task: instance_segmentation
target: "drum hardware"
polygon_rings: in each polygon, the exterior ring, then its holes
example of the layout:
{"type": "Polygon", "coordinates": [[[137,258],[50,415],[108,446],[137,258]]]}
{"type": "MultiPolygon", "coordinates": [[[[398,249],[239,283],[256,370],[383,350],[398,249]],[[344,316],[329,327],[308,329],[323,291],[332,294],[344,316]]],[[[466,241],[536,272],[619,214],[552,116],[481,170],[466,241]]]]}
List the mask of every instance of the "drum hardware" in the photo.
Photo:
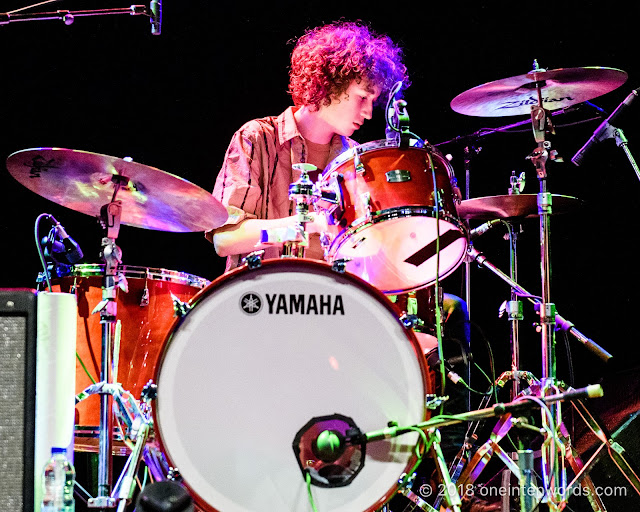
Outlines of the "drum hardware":
{"type": "Polygon", "coordinates": [[[347,272],[346,271],[346,269],[347,263],[351,260],[347,259],[335,259],[331,264],[331,269],[336,272],[341,273],[347,272]]]}
{"type": "Polygon", "coordinates": [[[134,5],[124,8],[95,9],[75,11],[63,10],[58,10],[55,12],[43,12],[27,13],[21,12],[26,9],[52,2],[57,0],[47,0],[28,7],[24,7],[7,13],[0,13],[0,25],[5,25],[13,22],[36,21],[43,21],[60,20],[66,25],[72,25],[76,17],[100,16],[105,15],[117,15],[122,14],[152,16],[152,12],[149,11],[145,5],[134,5]]]}
{"type": "MultiPolygon", "coordinates": [[[[40,148],[17,151],[7,158],[7,168],[14,178],[34,192],[61,205],[98,218],[103,231],[100,254],[103,261],[101,299],[92,312],[100,316],[101,335],[100,354],[100,381],[87,389],[100,395],[98,438],[97,496],[89,500],[89,508],[112,509],[120,502],[120,508],[124,507],[132,491],[131,471],[136,470],[149,430],[142,425],[137,432],[129,432],[138,441],[132,453],[136,460],[119,484],[120,488],[111,496],[113,439],[114,427],[113,397],[109,390],[119,376],[113,365],[118,363],[120,321],[117,317],[117,290],[127,291],[128,286],[121,271],[122,253],[116,242],[121,224],[150,229],[181,232],[190,231],[205,231],[222,225],[228,217],[226,209],[206,191],[176,176],[134,162],[129,158],[122,159],[86,152],[54,148],[40,148]]],[[[64,248],[72,242],[59,228],[64,248]]],[[[86,389],[78,398],[87,397],[86,389]]],[[[140,302],[145,303],[145,291],[140,302]]]]}
{"type": "Polygon", "coordinates": [[[306,223],[313,220],[309,215],[309,206],[314,202],[314,185],[309,176],[309,172],[317,170],[315,165],[304,163],[292,164],[292,169],[300,174],[298,179],[290,184],[289,189],[289,199],[295,201],[296,221],[295,225],[291,228],[285,228],[277,230],[263,230],[261,243],[267,243],[271,242],[283,245],[283,257],[304,258],[308,244],[308,234],[305,229],[306,223]]]}
{"type": "MultiPolygon", "coordinates": [[[[431,424],[436,423],[437,416],[431,421],[418,425],[406,427],[400,427],[396,422],[390,422],[385,429],[363,433],[353,423],[349,423],[350,428],[344,436],[335,430],[322,430],[311,442],[307,441],[313,447],[306,452],[313,451],[324,462],[335,462],[345,454],[349,448],[360,446],[363,454],[368,443],[381,441],[411,432],[417,432],[421,435],[420,442],[416,450],[420,453],[417,462],[411,472],[401,475],[399,480],[400,488],[399,492],[411,498],[415,495],[409,490],[416,476],[414,472],[426,451],[430,451],[436,465],[436,470],[442,483],[441,491],[451,511],[460,512],[461,500],[458,490],[448,476],[448,471],[440,444],[441,440],[441,434],[437,427],[426,428],[427,423],[431,424]]],[[[312,419],[299,433],[294,441],[294,449],[299,460],[301,451],[300,445],[301,433],[317,420],[326,421],[329,417],[312,419]]],[[[350,484],[362,467],[361,465],[356,471],[348,471],[349,479],[347,483],[340,482],[335,485],[327,485],[331,487],[350,484]]],[[[436,510],[421,500],[411,499],[415,504],[428,506],[423,510],[436,510]]],[[[323,481],[312,476],[311,484],[327,486],[323,481]]],[[[303,473],[310,472],[298,460],[303,473]]],[[[353,455],[346,458],[352,463],[353,455]]],[[[344,419],[345,417],[334,415],[344,419]]],[[[333,469],[334,475],[337,470],[333,469]]]]}
{"type": "MultiPolygon", "coordinates": [[[[512,279],[504,280],[513,283],[511,301],[505,303],[503,312],[507,312],[512,323],[511,335],[512,355],[512,377],[518,376],[517,323],[521,317],[520,297],[525,296],[533,301],[538,314],[542,348],[542,375],[536,399],[558,391],[562,384],[557,381],[555,361],[555,331],[564,321],[558,319],[556,308],[550,299],[550,217],[554,212],[552,207],[554,196],[547,190],[547,161],[563,161],[548,139],[548,135],[556,135],[549,111],[577,104],[612,90],[626,81],[626,72],[607,68],[578,68],[550,71],[541,69],[535,60],[533,70],[528,75],[487,83],[459,95],[450,103],[454,110],[468,115],[489,116],[511,115],[529,113],[536,148],[526,157],[534,166],[539,184],[539,193],[534,196],[522,196],[519,180],[513,176],[509,196],[480,200],[480,203],[492,203],[502,206],[507,204],[506,211],[492,212],[489,218],[511,218],[538,217],[540,234],[540,273],[542,292],[540,297],[533,297],[518,287],[515,281],[515,234],[509,222],[509,232],[512,279]]],[[[547,500],[551,509],[566,505],[567,474],[564,463],[565,457],[576,473],[580,474],[581,462],[570,454],[568,438],[560,441],[557,435],[564,429],[559,403],[552,402],[541,420],[547,436],[541,450],[542,480],[549,493],[547,500]],[[563,447],[563,453],[559,455],[559,447],[563,447]]],[[[607,360],[612,356],[576,331],[572,333],[602,359],[607,360]]],[[[460,205],[459,212],[464,218],[470,218],[485,209],[477,219],[487,214],[486,208],[479,208],[472,214],[463,210],[469,203],[460,205]]],[[[468,250],[469,257],[479,261],[480,255],[471,245],[468,250]]],[[[583,477],[583,485],[594,487],[589,478],[583,477]]],[[[574,328],[572,324],[563,323],[570,333],[574,328]]],[[[567,204],[574,202],[572,198],[563,198],[567,204]]],[[[512,395],[519,390],[515,382],[512,395]]]]}
{"type": "Polygon", "coordinates": [[[622,148],[637,176],[640,180],[640,169],[635,160],[628,147],[628,142],[622,130],[612,125],[615,121],[623,112],[629,108],[640,92],[640,88],[632,91],[619,105],[596,129],[593,134],[578,152],[572,157],[571,161],[577,166],[581,165],[583,160],[591,149],[597,144],[607,139],[615,139],[616,145],[622,148]]]}
{"type": "MultiPolygon", "coordinates": [[[[541,298],[530,293],[492,263],[488,259],[483,253],[472,247],[469,251],[469,257],[479,265],[489,270],[515,290],[517,296],[526,299],[535,306],[541,302],[541,298]]],[[[563,317],[556,311],[555,319],[556,321],[556,329],[561,330],[570,334],[586,348],[604,362],[608,362],[612,357],[612,355],[577,329],[573,323],[563,317]]]]}
{"type": "Polygon", "coordinates": [[[401,97],[401,92],[404,86],[404,82],[398,81],[390,90],[386,106],[386,123],[385,132],[387,141],[394,141],[398,147],[403,148],[409,147],[412,143],[423,148],[425,141],[410,131],[410,119],[406,108],[408,103],[401,97]]]}
{"type": "MultiPolygon", "coordinates": [[[[584,464],[570,448],[571,444],[563,422],[559,421],[554,429],[545,424],[547,436],[555,435],[556,430],[562,433],[561,444],[567,448],[562,452],[574,471],[573,481],[569,483],[565,482],[563,500],[572,495],[570,491],[578,484],[588,487],[588,491],[596,497],[595,489],[587,473],[594,462],[594,457],[584,464]]],[[[546,399],[542,391],[545,381],[536,379],[529,371],[512,371],[504,372],[497,380],[495,385],[502,387],[509,381],[517,381],[526,380],[529,384],[530,388],[520,392],[517,400],[540,397],[546,399]]],[[[526,298],[538,309],[542,299],[531,294],[494,266],[480,253],[472,247],[470,251],[473,259],[509,284],[518,297],[526,298]]],[[[556,313],[556,329],[570,333],[588,349],[606,363],[612,356],[575,328],[573,324],[556,313]]],[[[478,450],[460,477],[460,483],[465,484],[475,481],[494,452],[490,450],[486,452],[488,444],[478,450]]],[[[602,440],[602,430],[584,404],[579,400],[572,403],[594,434],[602,440]]],[[[624,476],[631,481],[640,494],[640,482],[627,462],[623,458],[619,463],[619,467],[624,476]]],[[[487,443],[491,445],[505,435],[512,425],[499,423],[494,429],[493,438],[487,443]]],[[[601,449],[606,446],[615,460],[616,454],[608,439],[603,439],[601,449]]],[[[517,476],[512,463],[506,463],[508,470],[517,476]]],[[[553,461],[552,465],[547,467],[553,469],[560,462],[553,461]]],[[[593,510],[603,510],[597,502],[593,510]]],[[[557,383],[558,389],[563,390],[565,384],[557,383]]],[[[555,503],[550,499],[550,506],[555,503]]]]}
{"type": "Polygon", "coordinates": [[[172,293],[170,293],[173,305],[174,316],[182,318],[187,314],[192,307],[188,302],[182,301],[176,296],[172,293]]]}
{"type": "Polygon", "coordinates": [[[264,254],[265,250],[258,250],[250,253],[245,256],[242,261],[243,265],[246,265],[248,268],[253,269],[260,268],[262,265],[262,261],[264,254]]]}
{"type": "Polygon", "coordinates": [[[411,180],[411,172],[408,170],[403,170],[398,169],[394,170],[386,171],[385,175],[387,182],[392,183],[399,183],[409,181],[411,180]]]}

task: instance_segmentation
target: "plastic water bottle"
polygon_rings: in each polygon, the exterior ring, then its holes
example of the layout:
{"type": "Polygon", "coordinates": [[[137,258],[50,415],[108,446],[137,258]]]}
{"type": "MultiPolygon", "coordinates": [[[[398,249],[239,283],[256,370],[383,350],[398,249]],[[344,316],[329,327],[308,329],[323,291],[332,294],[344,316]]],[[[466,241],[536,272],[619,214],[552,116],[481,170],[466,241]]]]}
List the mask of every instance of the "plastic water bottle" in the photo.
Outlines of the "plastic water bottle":
{"type": "Polygon", "coordinates": [[[51,457],[44,467],[43,474],[43,496],[41,506],[41,512],[75,512],[74,490],[76,474],[73,466],[66,456],[66,448],[53,447],[51,451],[51,457]]]}

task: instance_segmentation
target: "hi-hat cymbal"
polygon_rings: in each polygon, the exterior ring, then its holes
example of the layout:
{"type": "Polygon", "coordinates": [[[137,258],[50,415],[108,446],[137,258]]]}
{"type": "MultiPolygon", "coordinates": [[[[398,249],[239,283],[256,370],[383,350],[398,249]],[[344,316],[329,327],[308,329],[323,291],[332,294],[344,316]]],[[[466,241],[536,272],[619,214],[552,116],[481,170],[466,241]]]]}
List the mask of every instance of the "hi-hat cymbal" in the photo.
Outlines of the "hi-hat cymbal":
{"type": "MultiPolygon", "coordinates": [[[[524,218],[538,217],[537,194],[515,194],[474,198],[462,201],[457,207],[457,214],[464,219],[488,220],[497,219],[524,218]]],[[[551,194],[551,210],[552,214],[566,213],[581,206],[582,201],[574,197],[570,196],[551,194]]]]}
{"type": "Polygon", "coordinates": [[[597,67],[579,67],[550,70],[535,70],[526,74],[489,82],[475,87],[460,94],[451,101],[451,109],[462,114],[481,117],[498,117],[530,114],[532,105],[539,105],[537,87],[541,89],[542,107],[550,111],[556,110],[587,101],[612,91],[626,82],[628,76],[626,72],[615,68],[597,67]]]}
{"type": "Polygon", "coordinates": [[[130,160],[88,152],[59,148],[34,148],[15,152],[7,158],[7,169],[14,178],[33,192],[67,208],[98,218],[102,206],[111,202],[116,188],[113,177],[119,175],[127,177],[128,181],[121,186],[115,198],[122,202],[121,224],[160,231],[185,232],[205,231],[221,226],[227,219],[228,215],[225,207],[208,192],[194,184],[177,176],[130,160]]]}

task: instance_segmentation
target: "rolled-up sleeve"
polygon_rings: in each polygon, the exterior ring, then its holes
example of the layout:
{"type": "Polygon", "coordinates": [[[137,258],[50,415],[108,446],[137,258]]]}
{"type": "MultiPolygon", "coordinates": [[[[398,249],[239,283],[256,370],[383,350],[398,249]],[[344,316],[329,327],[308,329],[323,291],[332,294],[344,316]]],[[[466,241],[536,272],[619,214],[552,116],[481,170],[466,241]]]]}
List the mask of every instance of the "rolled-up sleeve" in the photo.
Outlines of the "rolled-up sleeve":
{"type": "MultiPolygon", "coordinates": [[[[218,174],[212,194],[219,201],[227,208],[228,218],[224,225],[219,228],[239,223],[248,218],[261,218],[262,190],[262,156],[256,142],[255,131],[251,129],[251,124],[247,124],[235,133],[229,145],[225,156],[224,163],[218,174]]],[[[211,242],[216,229],[204,233],[206,237],[211,242]]]]}

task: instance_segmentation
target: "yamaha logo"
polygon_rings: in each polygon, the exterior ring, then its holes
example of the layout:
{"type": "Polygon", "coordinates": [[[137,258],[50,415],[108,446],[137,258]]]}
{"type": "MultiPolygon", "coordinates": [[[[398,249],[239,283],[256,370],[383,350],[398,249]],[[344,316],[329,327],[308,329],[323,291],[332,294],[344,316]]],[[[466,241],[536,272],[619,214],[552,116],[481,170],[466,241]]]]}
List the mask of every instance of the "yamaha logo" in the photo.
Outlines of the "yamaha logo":
{"type": "Polygon", "coordinates": [[[240,306],[243,311],[247,314],[252,315],[257,314],[261,310],[263,302],[261,296],[253,292],[249,292],[242,296],[240,302],[240,306]]]}

